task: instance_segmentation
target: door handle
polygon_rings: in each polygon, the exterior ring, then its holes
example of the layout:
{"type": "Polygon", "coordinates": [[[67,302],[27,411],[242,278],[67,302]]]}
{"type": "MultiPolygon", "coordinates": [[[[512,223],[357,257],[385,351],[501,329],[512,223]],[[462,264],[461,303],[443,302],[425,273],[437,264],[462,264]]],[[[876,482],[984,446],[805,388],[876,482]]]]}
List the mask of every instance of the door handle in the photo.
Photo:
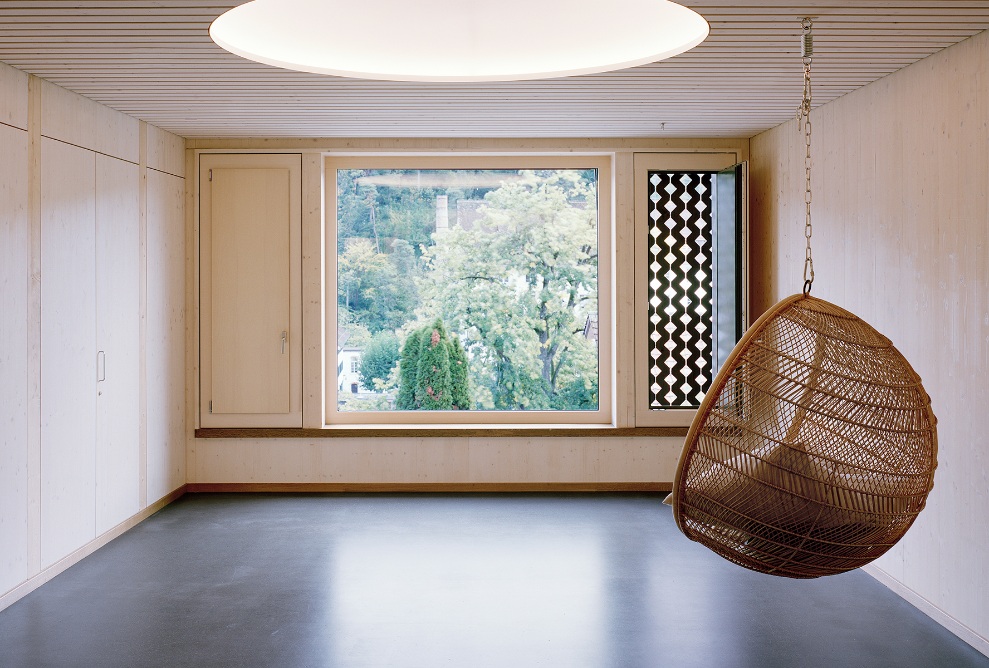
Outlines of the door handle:
{"type": "Polygon", "coordinates": [[[286,350],[287,338],[287,331],[282,331],[281,336],[281,354],[285,354],[286,350]]]}
{"type": "Polygon", "coordinates": [[[98,351],[97,356],[97,381],[101,382],[105,381],[106,377],[105,356],[105,351],[98,351]]]}

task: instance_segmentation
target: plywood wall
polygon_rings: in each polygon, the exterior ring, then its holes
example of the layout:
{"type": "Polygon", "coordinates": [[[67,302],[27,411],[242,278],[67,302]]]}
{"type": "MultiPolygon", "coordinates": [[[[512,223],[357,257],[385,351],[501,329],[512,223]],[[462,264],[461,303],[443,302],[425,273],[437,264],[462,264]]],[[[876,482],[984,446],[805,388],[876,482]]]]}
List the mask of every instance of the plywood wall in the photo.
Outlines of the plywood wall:
{"type": "Polygon", "coordinates": [[[160,498],[184,483],[186,478],[184,445],[186,441],[185,273],[184,180],[181,176],[149,169],[147,181],[148,218],[147,299],[147,470],[147,492],[149,500],[160,498]]]}
{"type": "MultiPolygon", "coordinates": [[[[939,465],[928,507],[901,543],[876,563],[878,576],[981,649],[989,654],[989,532],[985,520],[989,510],[989,246],[989,35],[985,32],[813,112],[813,245],[817,277],[812,293],[848,308],[890,337],[923,378],[939,420],[939,465]]],[[[803,138],[793,121],[752,139],[753,302],[758,312],[801,287],[803,248],[803,138]]]]}
{"type": "MultiPolygon", "coordinates": [[[[191,439],[188,452],[189,482],[195,485],[324,483],[349,484],[503,484],[507,486],[551,484],[637,484],[654,487],[671,485],[683,442],[683,437],[609,436],[604,429],[601,436],[590,433],[579,438],[450,436],[393,438],[382,437],[191,439]]],[[[634,284],[633,156],[642,153],[662,154],[672,168],[725,166],[747,158],[748,141],[735,139],[695,140],[624,139],[533,140],[477,139],[453,142],[439,139],[392,139],[335,141],[320,139],[287,141],[259,140],[189,141],[189,145],[207,151],[298,151],[303,153],[303,239],[320,247],[325,233],[317,205],[323,200],[320,152],[448,152],[454,144],[459,151],[479,153],[582,152],[614,155],[615,219],[614,243],[618,254],[615,271],[617,338],[615,424],[623,428],[638,426],[633,401],[637,371],[633,354],[634,330],[634,284]]],[[[322,334],[322,265],[320,255],[306,245],[303,249],[304,332],[308,338],[322,334]]],[[[321,428],[322,379],[309,363],[304,391],[314,420],[307,418],[307,427],[321,428]]],[[[198,238],[195,198],[187,214],[193,239],[198,238]]],[[[320,350],[303,341],[309,360],[320,360],[320,350]]],[[[191,323],[189,349],[197,348],[196,326],[191,323]]],[[[197,370],[190,367],[189,387],[198,384],[197,370]]],[[[194,170],[197,154],[190,148],[189,163],[194,170]]],[[[189,314],[194,317],[196,305],[193,294],[189,314]]]]}
{"type": "Polygon", "coordinates": [[[185,482],[184,381],[184,297],[183,140],[0,63],[0,347],[0,609],[130,526],[185,482]],[[168,350],[179,360],[168,369],[147,372],[153,351],[168,350]],[[149,274],[153,286],[170,281],[171,289],[147,291],[149,274]],[[163,415],[171,430],[148,429],[163,415]]]}
{"type": "Polygon", "coordinates": [[[408,438],[272,439],[201,439],[195,442],[195,457],[190,463],[190,482],[217,484],[299,483],[364,484],[447,484],[470,488],[471,484],[541,485],[586,483],[595,484],[617,483],[651,485],[672,479],[683,443],[683,438],[631,437],[571,438],[538,437],[518,438],[448,437],[437,436],[408,438]]]}

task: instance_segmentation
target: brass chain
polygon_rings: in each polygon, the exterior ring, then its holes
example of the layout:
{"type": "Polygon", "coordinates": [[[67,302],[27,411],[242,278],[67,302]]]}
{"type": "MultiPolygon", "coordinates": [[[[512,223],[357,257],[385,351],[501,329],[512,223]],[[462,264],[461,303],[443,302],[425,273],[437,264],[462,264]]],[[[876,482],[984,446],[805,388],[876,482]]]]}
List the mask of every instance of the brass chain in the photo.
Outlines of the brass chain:
{"type": "Polygon", "coordinates": [[[813,50],[812,21],[806,17],[802,22],[802,58],[804,73],[804,83],[803,98],[798,111],[798,126],[802,126],[805,142],[805,226],[804,233],[806,242],[805,259],[803,276],[804,280],[803,295],[809,295],[814,279],[814,269],[811,242],[813,231],[811,211],[812,196],[811,181],[811,151],[812,125],[810,117],[812,99],[811,82],[811,69],[813,50]]]}

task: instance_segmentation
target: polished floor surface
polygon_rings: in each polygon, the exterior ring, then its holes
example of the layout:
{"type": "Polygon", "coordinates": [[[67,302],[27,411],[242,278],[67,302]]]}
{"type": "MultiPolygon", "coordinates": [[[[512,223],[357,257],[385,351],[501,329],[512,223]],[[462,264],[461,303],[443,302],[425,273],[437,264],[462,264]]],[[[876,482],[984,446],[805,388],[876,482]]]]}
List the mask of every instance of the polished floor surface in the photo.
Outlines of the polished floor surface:
{"type": "Polygon", "coordinates": [[[628,667],[726,668],[987,667],[988,660],[861,571],[808,582],[762,576],[736,567],[682,537],[657,495],[193,495],[188,495],[0,613],[0,666],[86,667],[342,667],[569,668],[628,667]]]}

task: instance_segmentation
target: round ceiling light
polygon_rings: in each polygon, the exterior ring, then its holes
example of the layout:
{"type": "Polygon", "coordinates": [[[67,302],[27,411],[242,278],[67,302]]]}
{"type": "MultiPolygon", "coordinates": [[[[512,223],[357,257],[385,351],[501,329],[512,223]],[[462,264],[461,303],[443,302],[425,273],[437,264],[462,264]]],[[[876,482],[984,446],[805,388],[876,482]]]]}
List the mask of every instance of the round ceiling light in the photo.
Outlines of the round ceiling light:
{"type": "Polygon", "coordinates": [[[495,4],[466,0],[252,0],[221,15],[210,27],[210,36],[220,47],[247,59],[292,70],[376,80],[446,82],[503,81],[549,78],[602,72],[631,67],[665,59],[689,50],[704,40],[710,31],[707,23],[698,13],[668,0],[500,0],[495,4]]]}

